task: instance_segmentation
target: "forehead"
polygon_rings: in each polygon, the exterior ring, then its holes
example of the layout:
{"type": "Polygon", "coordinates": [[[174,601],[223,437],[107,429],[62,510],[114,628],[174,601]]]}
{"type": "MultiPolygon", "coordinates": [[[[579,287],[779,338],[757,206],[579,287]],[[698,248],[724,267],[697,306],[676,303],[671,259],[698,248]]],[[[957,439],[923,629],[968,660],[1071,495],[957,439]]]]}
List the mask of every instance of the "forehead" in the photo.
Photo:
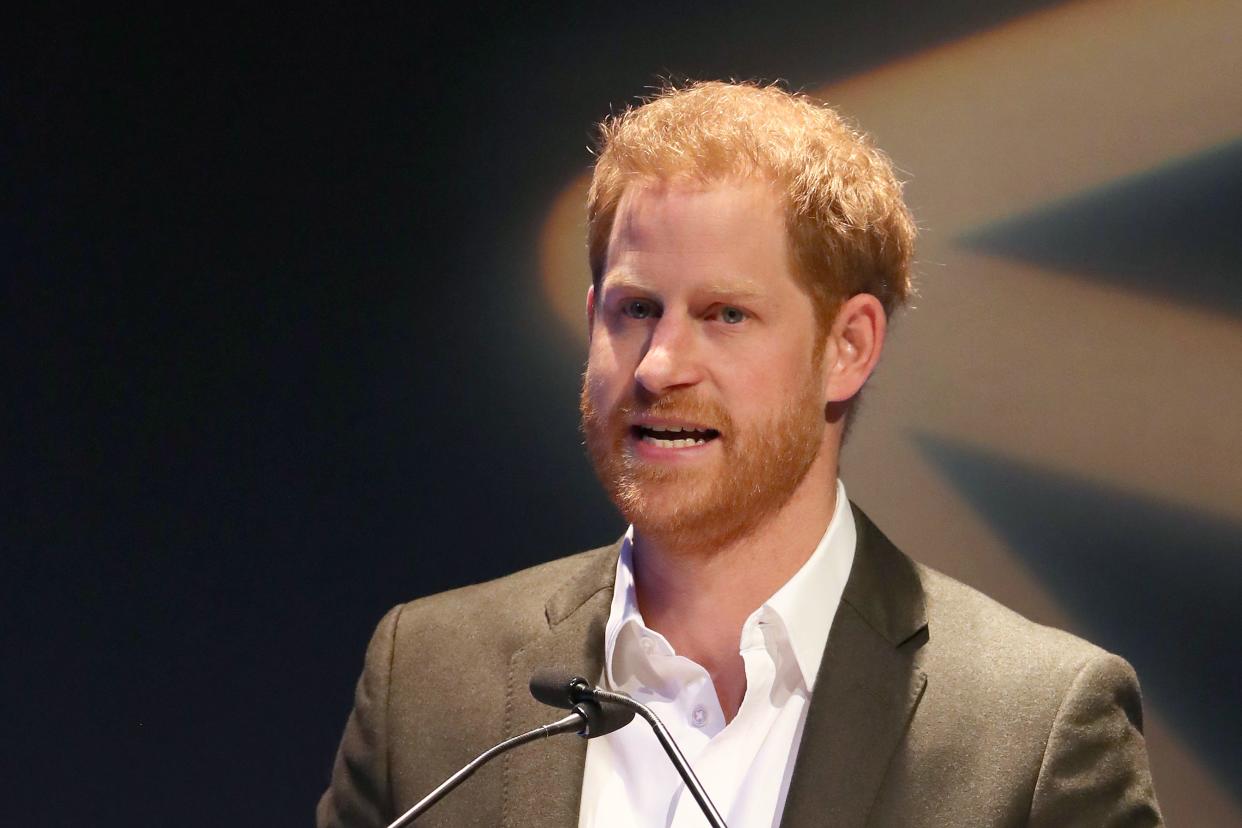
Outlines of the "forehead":
{"type": "Polygon", "coordinates": [[[653,270],[673,269],[684,275],[710,274],[714,277],[753,280],[789,275],[788,242],[782,206],[772,186],[760,178],[714,182],[637,180],[624,191],[611,230],[605,269],[605,286],[613,277],[642,275],[653,270]]]}

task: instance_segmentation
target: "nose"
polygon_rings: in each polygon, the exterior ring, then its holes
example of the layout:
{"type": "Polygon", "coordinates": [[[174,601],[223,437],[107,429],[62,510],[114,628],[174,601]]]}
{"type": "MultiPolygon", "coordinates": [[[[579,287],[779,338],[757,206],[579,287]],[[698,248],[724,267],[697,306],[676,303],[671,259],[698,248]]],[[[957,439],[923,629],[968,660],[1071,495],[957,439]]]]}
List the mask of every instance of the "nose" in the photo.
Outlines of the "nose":
{"type": "Polygon", "coordinates": [[[646,350],[635,371],[635,379],[645,389],[656,396],[676,388],[692,386],[702,380],[702,366],[696,334],[692,323],[688,320],[665,313],[653,328],[646,350]]]}

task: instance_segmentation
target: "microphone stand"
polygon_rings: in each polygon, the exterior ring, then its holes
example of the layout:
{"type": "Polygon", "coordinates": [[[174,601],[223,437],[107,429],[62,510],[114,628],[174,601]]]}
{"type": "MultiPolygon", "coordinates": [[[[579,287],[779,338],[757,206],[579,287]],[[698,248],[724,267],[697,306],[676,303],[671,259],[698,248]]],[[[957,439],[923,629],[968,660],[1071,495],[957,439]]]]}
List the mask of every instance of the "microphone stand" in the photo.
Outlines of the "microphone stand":
{"type": "Polygon", "coordinates": [[[598,688],[590,688],[589,693],[595,700],[612,702],[632,710],[648,722],[661,745],[700,807],[712,828],[727,828],[723,819],[710,799],[666,727],[654,712],[647,706],[623,694],[615,693],[598,688]]]}
{"type": "Polygon", "coordinates": [[[550,724],[541,726],[522,734],[510,738],[485,751],[447,779],[411,808],[387,827],[390,828],[402,828],[409,825],[448,793],[467,779],[477,770],[493,758],[509,750],[539,739],[561,734],[582,731],[589,723],[589,717],[576,706],[570,715],[550,724]]]}

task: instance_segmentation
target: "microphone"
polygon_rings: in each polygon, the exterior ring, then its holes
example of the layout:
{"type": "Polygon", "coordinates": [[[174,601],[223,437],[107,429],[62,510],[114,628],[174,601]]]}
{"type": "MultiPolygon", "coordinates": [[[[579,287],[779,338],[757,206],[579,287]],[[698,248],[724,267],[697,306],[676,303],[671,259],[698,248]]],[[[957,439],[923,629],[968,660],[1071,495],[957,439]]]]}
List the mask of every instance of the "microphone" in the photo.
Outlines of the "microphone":
{"type": "Polygon", "coordinates": [[[628,724],[635,717],[635,711],[613,701],[584,698],[576,703],[563,705],[572,712],[566,717],[510,738],[488,749],[447,779],[410,809],[390,824],[387,828],[403,828],[411,823],[490,760],[509,750],[539,739],[574,731],[584,738],[595,738],[612,732],[628,724]]]}
{"type": "Polygon", "coordinates": [[[599,737],[615,731],[629,724],[637,714],[627,706],[608,699],[584,699],[573,705],[571,709],[579,713],[585,720],[582,728],[577,734],[588,739],[599,737]]]}
{"type": "Polygon", "coordinates": [[[535,699],[550,706],[566,709],[591,702],[621,706],[629,711],[631,718],[637,713],[652,727],[656,737],[713,828],[727,828],[726,824],[699,781],[665,725],[649,707],[624,694],[607,691],[593,685],[581,676],[561,669],[546,668],[538,671],[531,677],[530,690],[535,699]]]}
{"type": "Polygon", "coordinates": [[[569,709],[582,700],[593,700],[595,688],[585,679],[571,672],[555,668],[544,668],[535,672],[530,681],[530,692],[536,700],[548,706],[569,709]]]}

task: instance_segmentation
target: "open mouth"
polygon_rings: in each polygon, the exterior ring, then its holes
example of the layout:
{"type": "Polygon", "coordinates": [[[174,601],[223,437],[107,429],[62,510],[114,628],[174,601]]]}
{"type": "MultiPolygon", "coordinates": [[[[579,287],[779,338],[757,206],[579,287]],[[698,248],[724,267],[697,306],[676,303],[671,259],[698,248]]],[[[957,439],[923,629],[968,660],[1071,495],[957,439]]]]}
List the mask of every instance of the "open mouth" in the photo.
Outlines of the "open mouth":
{"type": "Polygon", "coordinates": [[[687,448],[704,445],[720,436],[720,432],[714,429],[698,429],[675,426],[656,426],[632,426],[631,431],[635,438],[647,444],[661,448],[687,448]]]}

